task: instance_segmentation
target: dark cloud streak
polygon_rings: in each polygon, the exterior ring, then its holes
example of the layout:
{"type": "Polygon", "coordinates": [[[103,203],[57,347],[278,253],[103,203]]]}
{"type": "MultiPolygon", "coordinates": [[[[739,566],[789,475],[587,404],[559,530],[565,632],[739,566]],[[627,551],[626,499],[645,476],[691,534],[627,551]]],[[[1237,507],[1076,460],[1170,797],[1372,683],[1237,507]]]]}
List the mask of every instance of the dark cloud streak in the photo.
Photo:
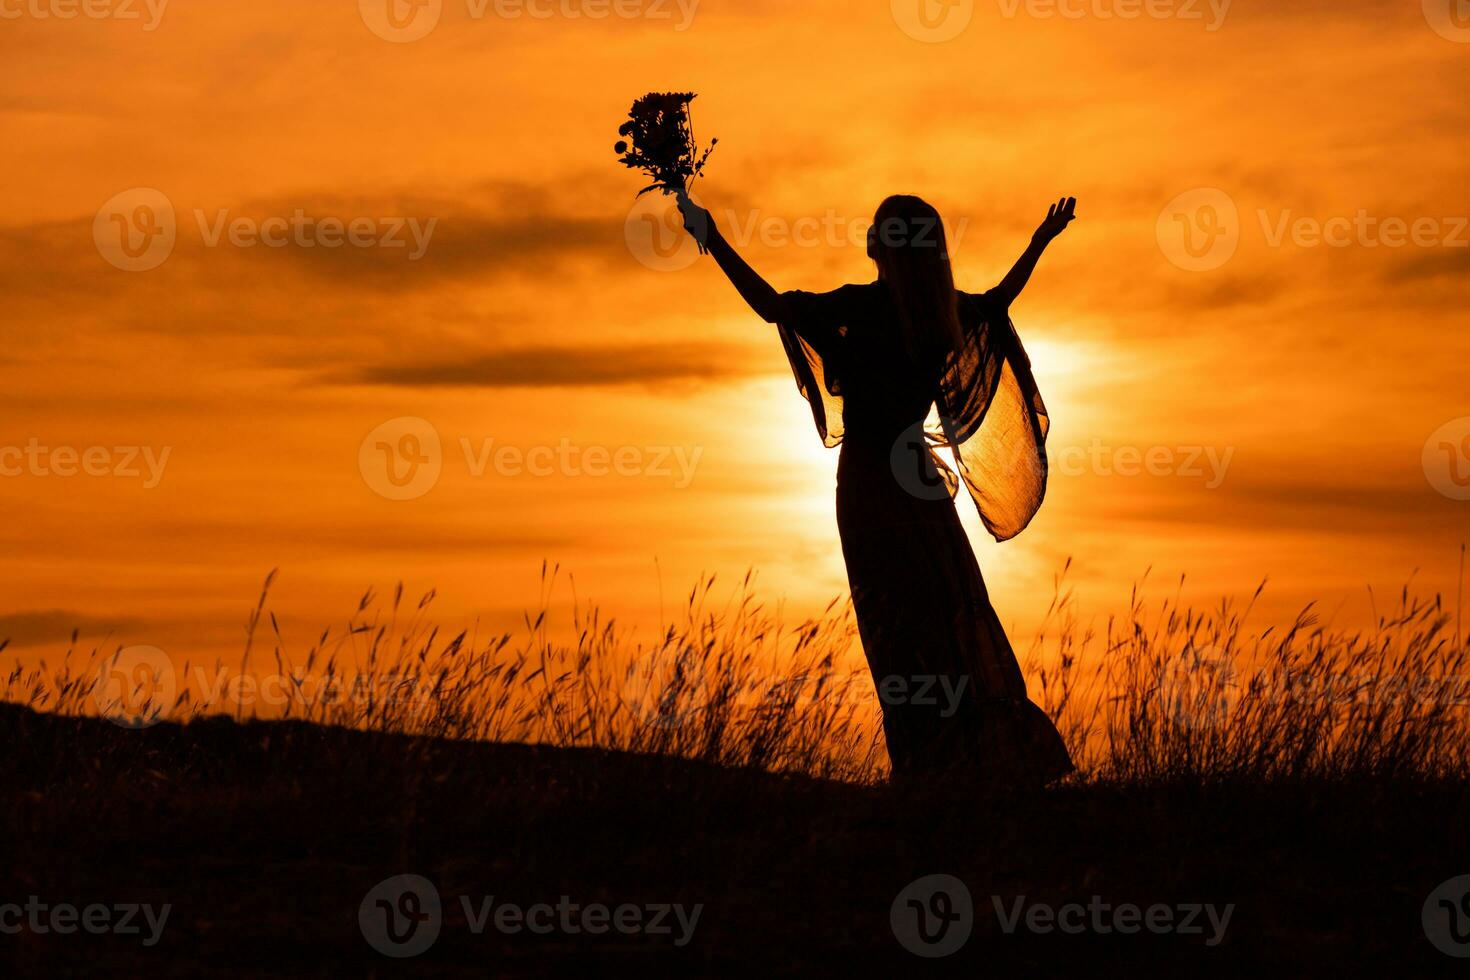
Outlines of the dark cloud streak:
{"type": "Polygon", "coordinates": [[[408,387],[590,387],[669,382],[714,381],[763,373],[746,349],[730,345],[704,344],[637,345],[568,347],[526,346],[461,358],[422,363],[370,365],[326,378],[329,383],[384,385],[408,387]]]}
{"type": "Polygon", "coordinates": [[[126,617],[107,619],[69,610],[53,609],[24,611],[0,615],[0,641],[8,640],[11,648],[63,643],[69,640],[74,630],[83,638],[92,637],[97,639],[123,631],[136,630],[140,624],[139,620],[126,617]]]}

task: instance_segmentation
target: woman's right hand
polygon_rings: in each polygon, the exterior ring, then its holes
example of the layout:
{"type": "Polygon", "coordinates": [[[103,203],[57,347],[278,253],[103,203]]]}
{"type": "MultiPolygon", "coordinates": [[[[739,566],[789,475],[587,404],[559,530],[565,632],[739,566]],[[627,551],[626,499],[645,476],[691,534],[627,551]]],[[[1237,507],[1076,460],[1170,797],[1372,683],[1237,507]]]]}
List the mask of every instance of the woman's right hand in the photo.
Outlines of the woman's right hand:
{"type": "Polygon", "coordinates": [[[692,200],[685,189],[681,188],[675,192],[677,205],[683,220],[683,226],[702,248],[707,244],[713,224],[710,212],[692,200]]]}

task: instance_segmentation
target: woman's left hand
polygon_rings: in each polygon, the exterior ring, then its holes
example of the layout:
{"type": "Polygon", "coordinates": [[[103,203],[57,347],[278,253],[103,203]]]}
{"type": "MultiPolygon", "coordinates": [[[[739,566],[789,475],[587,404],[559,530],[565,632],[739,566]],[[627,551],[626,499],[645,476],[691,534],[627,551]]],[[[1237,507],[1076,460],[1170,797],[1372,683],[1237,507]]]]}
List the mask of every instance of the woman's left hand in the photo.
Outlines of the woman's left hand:
{"type": "Polygon", "coordinates": [[[1033,241],[1043,245],[1048,244],[1062,233],[1075,218],[1076,197],[1065,197],[1049,208],[1048,214],[1037,229],[1033,236],[1033,241]]]}

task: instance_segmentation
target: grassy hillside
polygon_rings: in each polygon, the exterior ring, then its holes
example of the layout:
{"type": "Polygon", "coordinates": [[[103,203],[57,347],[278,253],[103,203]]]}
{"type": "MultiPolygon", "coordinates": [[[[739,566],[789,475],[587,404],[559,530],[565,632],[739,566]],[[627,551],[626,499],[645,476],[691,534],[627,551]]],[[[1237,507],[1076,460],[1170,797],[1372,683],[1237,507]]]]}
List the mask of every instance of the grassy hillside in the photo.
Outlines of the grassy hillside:
{"type": "Polygon", "coordinates": [[[171,905],[161,937],[23,932],[0,937],[0,952],[15,970],[38,973],[387,975],[400,972],[474,976],[733,974],[811,976],[863,969],[963,971],[990,976],[1052,975],[1067,969],[1094,975],[1350,975],[1392,963],[1404,975],[1447,974],[1460,966],[1425,939],[1420,910],[1435,885],[1470,868],[1466,784],[1440,781],[1084,784],[1023,796],[982,797],[950,787],[879,788],[604,750],[463,743],[285,723],[214,719],[128,730],[101,720],[50,716],[7,705],[1,709],[0,820],[13,850],[0,871],[0,895],[10,901],[171,905]],[[1202,934],[1004,931],[996,899],[1009,917],[1021,895],[1026,904],[1171,905],[1176,926],[1192,904],[1234,905],[1220,942],[1201,913],[1202,934]],[[490,895],[497,904],[676,905],[700,910],[692,932],[661,934],[554,930],[545,934],[470,928],[490,895]],[[896,898],[916,878],[947,874],[965,883],[976,911],[968,941],[950,957],[926,962],[901,946],[890,916],[896,898]],[[404,873],[432,881],[441,899],[438,937],[421,955],[397,960],[376,951],[358,918],[364,899],[379,882],[404,873]]]}

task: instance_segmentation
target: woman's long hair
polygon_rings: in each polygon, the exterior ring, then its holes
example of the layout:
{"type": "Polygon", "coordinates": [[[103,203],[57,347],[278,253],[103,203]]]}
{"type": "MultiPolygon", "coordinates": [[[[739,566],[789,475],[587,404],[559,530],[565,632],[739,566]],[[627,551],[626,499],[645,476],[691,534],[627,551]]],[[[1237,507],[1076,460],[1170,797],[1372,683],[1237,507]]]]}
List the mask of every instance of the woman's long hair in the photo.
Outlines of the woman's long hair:
{"type": "Polygon", "coordinates": [[[881,279],[889,287],[904,329],[906,346],[915,365],[936,370],[948,353],[961,347],[962,337],[957,297],[943,224],[938,211],[919,197],[909,195],[894,195],[881,202],[868,235],[868,255],[876,261],[881,279]]]}

